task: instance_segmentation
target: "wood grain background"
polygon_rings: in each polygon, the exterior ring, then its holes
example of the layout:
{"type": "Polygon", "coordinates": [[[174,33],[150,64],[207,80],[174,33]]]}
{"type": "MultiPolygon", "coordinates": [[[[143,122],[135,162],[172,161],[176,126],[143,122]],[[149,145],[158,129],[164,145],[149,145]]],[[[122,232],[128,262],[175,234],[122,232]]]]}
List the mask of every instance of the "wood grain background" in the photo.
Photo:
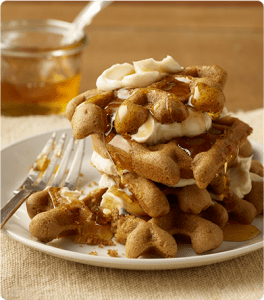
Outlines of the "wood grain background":
{"type": "MultiPolygon", "coordinates": [[[[113,0],[118,3],[123,3],[136,4],[136,5],[144,3],[145,5],[146,3],[153,4],[180,4],[187,5],[185,4],[192,5],[254,5],[259,6],[263,5],[260,0],[139,0],[113,0]]],[[[9,2],[11,1],[28,2],[73,2],[77,3],[80,2],[86,2],[87,4],[87,0],[79,0],[75,1],[71,0],[44,0],[46,1],[40,0],[5,0],[9,2]]]]}
{"type": "MultiPolygon", "coordinates": [[[[217,64],[227,70],[229,77],[225,90],[227,101],[227,107],[230,111],[247,110],[263,107],[263,7],[261,2],[255,1],[238,1],[232,2],[214,1],[196,2],[186,1],[115,1],[94,18],[93,23],[85,29],[90,38],[90,42],[83,55],[83,66],[80,92],[94,88],[97,77],[107,68],[116,63],[130,62],[152,57],[156,60],[161,60],[169,54],[182,66],[195,65],[208,65],[217,64]]],[[[1,21],[16,19],[56,19],[71,22],[87,3],[86,1],[36,1],[16,1],[7,1],[1,5],[1,21]]]]}

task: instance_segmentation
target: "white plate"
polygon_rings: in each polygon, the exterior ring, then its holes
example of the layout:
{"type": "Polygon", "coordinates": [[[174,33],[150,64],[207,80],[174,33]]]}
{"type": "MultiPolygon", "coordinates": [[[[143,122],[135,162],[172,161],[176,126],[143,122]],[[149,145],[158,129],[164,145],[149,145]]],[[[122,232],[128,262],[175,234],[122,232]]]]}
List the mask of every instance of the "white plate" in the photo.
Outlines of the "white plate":
{"type": "MultiPolygon", "coordinates": [[[[73,261],[91,265],[123,269],[151,270],[158,269],[162,270],[192,267],[210,264],[234,258],[256,250],[263,246],[262,240],[263,232],[263,221],[262,216],[258,216],[253,223],[261,232],[259,236],[247,242],[225,242],[218,248],[201,255],[197,255],[193,250],[191,245],[185,244],[178,245],[178,251],[176,258],[166,259],[157,258],[131,259],[125,258],[125,254],[124,246],[119,244],[115,246],[100,248],[96,246],[78,245],[67,239],[61,239],[53,241],[48,244],[41,243],[31,236],[29,229],[29,224],[30,220],[27,214],[25,202],[19,210],[15,213],[2,230],[8,236],[28,246],[54,256],[73,261]],[[114,249],[118,250],[119,257],[110,257],[107,253],[107,249],[114,249]],[[92,251],[97,251],[98,255],[96,256],[88,254],[92,251]]],[[[2,173],[1,208],[12,196],[12,191],[19,186],[26,175],[30,166],[52,132],[43,133],[20,141],[4,148],[1,152],[2,173]]],[[[95,186],[95,182],[99,182],[100,176],[98,171],[90,165],[90,159],[92,151],[92,146],[90,138],[86,138],[86,151],[82,168],[83,176],[78,184],[78,188],[82,188],[87,191],[95,186]],[[86,183],[91,183],[92,187],[88,187],[86,183]]],[[[252,142],[256,159],[263,161],[263,146],[252,142]]],[[[62,132],[67,132],[67,139],[73,134],[71,128],[67,128],[63,130],[57,130],[59,137],[62,132]]]]}

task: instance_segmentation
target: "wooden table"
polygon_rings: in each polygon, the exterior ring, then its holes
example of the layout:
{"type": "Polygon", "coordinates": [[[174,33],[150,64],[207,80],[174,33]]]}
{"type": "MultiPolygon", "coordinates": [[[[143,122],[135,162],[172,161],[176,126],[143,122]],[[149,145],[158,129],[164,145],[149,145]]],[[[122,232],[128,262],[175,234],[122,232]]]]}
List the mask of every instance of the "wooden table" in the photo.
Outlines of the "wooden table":
{"type": "MultiPolygon", "coordinates": [[[[169,54],[182,66],[197,65],[210,65],[215,64],[219,65],[228,71],[229,77],[225,90],[227,101],[227,107],[230,111],[247,110],[263,107],[263,10],[262,3],[257,1],[216,2],[162,1],[127,1],[121,2],[115,1],[94,18],[93,22],[86,30],[90,37],[90,42],[84,53],[83,60],[82,80],[79,92],[94,88],[97,77],[106,69],[116,63],[130,62],[152,57],[156,60],[161,60],[169,54]]],[[[10,1],[2,3],[1,15],[2,21],[14,19],[30,19],[41,18],[58,19],[71,22],[86,4],[86,2],[70,1],[59,2],[41,1],[17,2],[10,1]]]]}

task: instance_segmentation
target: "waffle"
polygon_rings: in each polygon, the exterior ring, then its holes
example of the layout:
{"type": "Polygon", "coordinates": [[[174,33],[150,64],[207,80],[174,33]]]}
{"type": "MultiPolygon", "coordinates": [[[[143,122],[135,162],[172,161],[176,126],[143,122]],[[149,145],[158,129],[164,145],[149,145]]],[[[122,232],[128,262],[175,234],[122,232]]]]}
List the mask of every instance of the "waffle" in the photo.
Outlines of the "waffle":
{"type": "MultiPolygon", "coordinates": [[[[178,69],[176,73],[168,72],[156,81],[145,86],[125,88],[104,91],[96,89],[85,92],[69,102],[66,110],[66,114],[72,125],[74,136],[79,140],[91,135],[94,152],[91,162],[102,174],[100,188],[92,192],[82,200],[82,209],[86,209],[89,222],[79,222],[78,235],[82,236],[79,226],[89,228],[91,220],[103,226],[109,225],[116,241],[126,245],[126,257],[136,258],[150,252],[162,257],[174,257],[177,252],[177,236],[188,237],[195,252],[199,254],[219,247],[223,241],[223,229],[227,222],[231,219],[250,225],[255,217],[263,212],[263,165],[251,159],[252,151],[248,138],[252,131],[250,126],[238,119],[230,116],[226,113],[225,98],[223,91],[227,78],[227,72],[217,66],[193,66],[178,69]],[[238,174],[246,182],[244,190],[240,188],[237,178],[238,174]]],[[[27,200],[28,210],[33,222],[36,217],[45,219],[45,214],[52,214],[46,206],[38,209],[36,216],[30,212],[32,197],[27,200]]],[[[43,238],[32,230],[38,239],[48,241],[48,237],[43,238]]],[[[66,205],[62,202],[50,210],[57,209],[66,205]]],[[[79,209],[80,219],[83,211],[79,209]]],[[[113,237],[109,234],[109,241],[113,237]]],[[[91,239],[85,242],[91,243],[91,239]]]]}

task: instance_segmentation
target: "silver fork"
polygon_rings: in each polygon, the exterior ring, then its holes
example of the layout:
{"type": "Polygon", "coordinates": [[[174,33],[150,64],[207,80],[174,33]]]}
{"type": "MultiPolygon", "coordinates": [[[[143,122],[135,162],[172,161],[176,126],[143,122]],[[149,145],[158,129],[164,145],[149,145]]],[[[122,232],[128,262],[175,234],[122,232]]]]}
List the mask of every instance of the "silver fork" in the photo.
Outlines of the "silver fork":
{"type": "Polygon", "coordinates": [[[47,185],[57,187],[64,181],[63,186],[73,190],[78,179],[83,158],[85,145],[84,140],[81,140],[76,143],[74,137],[71,137],[64,152],[63,152],[66,136],[65,132],[61,136],[56,146],[56,133],[53,133],[37,157],[25,180],[18,189],[14,191],[15,196],[1,209],[1,229],[22,204],[23,204],[30,195],[36,192],[44,189],[47,185]],[[41,177],[40,175],[42,171],[39,167],[40,163],[49,161],[47,168],[41,177]],[[69,164],[70,158],[73,154],[74,156],[65,181],[64,179],[67,168],[69,164]],[[59,166],[54,176],[53,177],[54,171],[58,164],[59,166]]]}

